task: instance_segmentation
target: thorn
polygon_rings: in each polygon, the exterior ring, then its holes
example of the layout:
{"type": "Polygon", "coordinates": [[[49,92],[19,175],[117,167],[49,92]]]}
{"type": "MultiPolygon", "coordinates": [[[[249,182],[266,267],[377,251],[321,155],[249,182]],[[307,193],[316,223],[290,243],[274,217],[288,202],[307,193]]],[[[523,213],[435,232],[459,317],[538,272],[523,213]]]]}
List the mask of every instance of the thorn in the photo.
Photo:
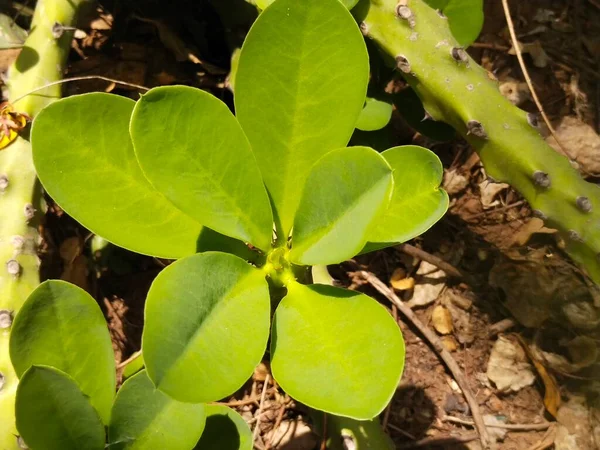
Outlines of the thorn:
{"type": "Polygon", "coordinates": [[[443,19],[447,19],[447,17],[443,12],[442,10],[438,9],[437,8],[436,12],[439,17],[443,19]]]}
{"type": "Polygon", "coordinates": [[[13,320],[12,312],[8,310],[0,310],[0,329],[7,329],[11,327],[13,320]]]}
{"type": "Polygon", "coordinates": [[[14,260],[9,260],[6,264],[8,274],[17,277],[20,275],[21,271],[21,267],[18,261],[14,260]]]}
{"type": "Polygon", "coordinates": [[[364,21],[360,23],[359,27],[361,32],[365,37],[368,36],[369,30],[368,24],[364,21]]]}
{"type": "Polygon", "coordinates": [[[469,61],[469,59],[468,55],[465,50],[461,47],[453,47],[451,50],[451,55],[454,60],[460,63],[463,63],[468,65],[469,61]]]}
{"type": "Polygon", "coordinates": [[[421,120],[421,122],[423,122],[427,120],[434,120],[432,116],[426,111],[425,110],[425,114],[424,116],[421,120]]]}
{"type": "Polygon", "coordinates": [[[0,391],[1,391],[5,383],[5,379],[4,375],[0,372],[0,391]]]}
{"type": "Polygon", "coordinates": [[[540,210],[538,209],[534,209],[532,212],[533,216],[543,220],[547,220],[547,216],[540,210]]]}
{"type": "Polygon", "coordinates": [[[588,213],[592,210],[592,206],[591,202],[588,197],[582,196],[578,196],[576,199],[576,204],[578,208],[582,211],[586,213],[588,213]]]}
{"type": "Polygon", "coordinates": [[[78,29],[74,27],[65,26],[59,23],[60,22],[55,22],[52,27],[51,30],[52,34],[55,39],[57,39],[61,38],[63,34],[67,31],[75,31],[78,29]]]}
{"type": "Polygon", "coordinates": [[[468,84],[466,87],[468,91],[473,91],[474,89],[474,85],[472,84],[468,84]]]}
{"type": "Polygon", "coordinates": [[[5,192],[9,185],[9,181],[7,176],[5,175],[0,175],[0,192],[5,192]]]}
{"type": "Polygon", "coordinates": [[[570,239],[576,242],[584,242],[583,238],[581,236],[577,231],[573,230],[568,230],[567,234],[569,238],[570,239]]]}
{"type": "Polygon", "coordinates": [[[411,72],[411,68],[410,64],[408,60],[405,56],[401,55],[399,55],[395,57],[397,68],[403,72],[403,73],[407,73],[407,74],[411,72]]]}
{"type": "Polygon", "coordinates": [[[397,17],[401,19],[406,20],[411,28],[413,28],[416,24],[415,16],[410,8],[404,4],[399,4],[396,8],[396,13],[397,17]]]}
{"type": "Polygon", "coordinates": [[[548,174],[542,171],[535,171],[533,174],[533,180],[536,185],[543,188],[548,188],[551,186],[551,182],[550,178],[548,174]]]}
{"type": "Polygon", "coordinates": [[[27,221],[31,220],[34,216],[36,211],[31,203],[27,203],[24,207],[24,214],[27,221]]]}
{"type": "Polygon", "coordinates": [[[471,120],[466,123],[467,130],[467,134],[471,134],[482,139],[488,139],[488,136],[483,126],[480,121],[475,120],[471,120]]]}

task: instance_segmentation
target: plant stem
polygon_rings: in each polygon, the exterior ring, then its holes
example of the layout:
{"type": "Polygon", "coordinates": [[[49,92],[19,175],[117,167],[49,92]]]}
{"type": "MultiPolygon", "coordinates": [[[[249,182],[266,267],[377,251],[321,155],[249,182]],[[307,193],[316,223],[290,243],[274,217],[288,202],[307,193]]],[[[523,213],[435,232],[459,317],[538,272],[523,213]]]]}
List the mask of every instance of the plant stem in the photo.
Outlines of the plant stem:
{"type": "MultiPolygon", "coordinates": [[[[9,343],[11,321],[29,294],[39,283],[39,259],[37,255],[37,247],[40,241],[38,229],[42,206],[42,192],[37,182],[29,140],[20,136],[13,144],[0,151],[0,234],[0,312],[11,320],[4,322],[0,340],[0,449],[5,450],[19,449],[14,416],[14,402],[18,380],[10,362],[9,343]]],[[[66,31],[58,39],[53,36],[53,26],[58,23],[64,26],[73,26],[76,14],[83,0],[38,0],[31,26],[31,32],[18,58],[8,73],[9,98],[20,99],[14,105],[17,111],[25,113],[33,117],[46,105],[60,97],[60,85],[50,86],[32,95],[24,95],[42,85],[56,81],[62,77],[72,38],[72,31],[66,31]]]]}

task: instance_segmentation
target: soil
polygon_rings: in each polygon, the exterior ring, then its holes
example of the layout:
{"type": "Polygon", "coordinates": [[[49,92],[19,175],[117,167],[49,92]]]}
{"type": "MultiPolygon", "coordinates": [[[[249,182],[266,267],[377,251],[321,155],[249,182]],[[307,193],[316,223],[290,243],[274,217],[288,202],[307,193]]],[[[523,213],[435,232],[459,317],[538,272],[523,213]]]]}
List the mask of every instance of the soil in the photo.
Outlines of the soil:
{"type": "MultiPolygon", "coordinates": [[[[496,444],[502,450],[557,448],[588,449],[595,448],[592,429],[600,427],[593,400],[586,400],[590,418],[588,438],[581,438],[568,423],[570,399],[579,397],[600,374],[595,358],[580,366],[556,336],[599,338],[597,326],[565,326],[566,304],[596,310],[599,294],[563,252],[561,241],[537,219],[515,190],[489,182],[476,154],[460,138],[440,144],[417,134],[396,113],[390,126],[398,143],[417,143],[433,149],[444,162],[446,173],[444,185],[451,195],[451,208],[443,220],[411,244],[448,262],[463,273],[462,279],[425,270],[427,265],[398,248],[379,251],[329,269],[338,284],[363,291],[380,300],[396,316],[399,312],[384,298],[354,275],[358,268],[372,272],[388,284],[402,271],[405,279],[414,278],[415,288],[396,292],[412,306],[420,321],[437,330],[435,308],[449,312],[451,330],[442,340],[468,378],[469,385],[484,414],[506,424],[549,424],[547,430],[508,431],[496,444]],[[538,364],[533,384],[505,393],[487,376],[490,357],[500,334],[514,344],[524,365],[538,364]],[[563,399],[563,413],[557,415],[551,404],[563,399]],[[569,446],[559,439],[566,433],[575,444],[569,446]],[[551,362],[560,357],[567,358],[566,366],[551,362]]],[[[174,1],[165,9],[163,2],[148,0],[122,1],[104,1],[85,18],[72,50],[67,76],[100,75],[150,87],[167,84],[185,84],[205,89],[231,104],[232,95],[228,87],[231,48],[241,42],[253,16],[242,1],[174,1]],[[235,3],[236,13],[227,24],[219,11],[235,3]]],[[[563,133],[575,135],[567,150],[589,180],[596,181],[595,161],[600,120],[600,3],[596,0],[534,0],[510,3],[519,40],[540,47],[526,56],[527,67],[545,110],[556,127],[568,117],[563,133]]],[[[144,301],[152,280],[169,262],[139,255],[99,242],[50,200],[44,230],[44,278],[62,278],[82,286],[98,299],[111,330],[117,363],[123,361],[140,348],[144,301]]],[[[437,448],[480,449],[469,409],[457,384],[435,351],[403,316],[397,316],[406,341],[406,369],[390,407],[380,419],[398,448],[431,448],[431,439],[440,443],[437,448]]],[[[311,450],[322,447],[306,408],[294,402],[271,381],[263,403],[258,402],[269,372],[267,359],[248,383],[231,398],[223,399],[254,426],[261,411],[256,448],[311,450]]],[[[527,111],[538,112],[522,83],[523,75],[511,47],[501,4],[498,0],[485,1],[485,28],[470,53],[499,78],[504,90],[527,111]]],[[[93,91],[107,91],[136,98],[137,90],[95,79],[66,85],[65,95],[93,91]]],[[[2,52],[3,71],[15,56],[2,52]]]]}

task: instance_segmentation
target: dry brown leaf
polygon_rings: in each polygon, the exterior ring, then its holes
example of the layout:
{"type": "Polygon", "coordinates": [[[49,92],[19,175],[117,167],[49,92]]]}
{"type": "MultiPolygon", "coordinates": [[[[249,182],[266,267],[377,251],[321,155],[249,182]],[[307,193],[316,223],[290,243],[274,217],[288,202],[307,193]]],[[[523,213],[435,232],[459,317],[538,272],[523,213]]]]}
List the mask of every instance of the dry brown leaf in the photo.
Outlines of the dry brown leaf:
{"type": "Polygon", "coordinates": [[[409,290],[414,288],[415,282],[414,278],[405,276],[408,274],[404,268],[398,268],[394,270],[394,271],[390,279],[390,283],[395,290],[409,290]]]}
{"type": "Polygon", "coordinates": [[[446,273],[435,266],[425,261],[422,261],[416,273],[417,275],[414,290],[412,297],[407,303],[408,307],[423,306],[428,305],[436,300],[444,288],[446,280],[446,273]]]}
{"type": "Polygon", "coordinates": [[[456,340],[453,336],[444,336],[440,339],[443,346],[447,351],[452,352],[456,351],[458,348],[458,344],[456,340]]]}
{"type": "Polygon", "coordinates": [[[526,244],[529,240],[533,234],[538,233],[551,234],[556,233],[556,230],[549,228],[545,227],[542,219],[534,217],[521,228],[518,233],[515,234],[511,242],[510,246],[522,246],[526,244]]]}
{"type": "Polygon", "coordinates": [[[515,392],[534,383],[535,377],[531,365],[527,360],[528,358],[521,345],[516,343],[504,336],[499,336],[498,340],[495,342],[491,352],[486,373],[488,378],[495,384],[497,389],[502,392],[515,392]]]}
{"type": "Polygon", "coordinates": [[[432,323],[434,327],[439,334],[445,335],[450,334],[453,330],[453,326],[452,317],[448,309],[441,305],[437,305],[433,310],[432,315],[432,323]]]}
{"type": "MultiPolygon", "coordinates": [[[[535,40],[534,42],[528,43],[523,43],[519,42],[520,49],[523,54],[528,53],[532,56],[533,63],[536,67],[543,68],[547,67],[550,59],[544,50],[539,40],[535,40]]],[[[516,55],[515,47],[512,47],[508,53],[512,55],[516,55]]]]}
{"type": "Polygon", "coordinates": [[[550,136],[546,139],[547,143],[560,153],[566,153],[568,157],[577,162],[582,172],[594,175],[600,174],[600,137],[591,126],[583,122],[575,117],[569,116],[561,119],[555,130],[557,136],[561,144],[561,146],[558,145],[554,137],[550,136]],[[564,147],[564,152],[560,147],[564,147]]]}
{"type": "Polygon", "coordinates": [[[482,182],[479,185],[480,192],[481,196],[481,202],[484,209],[488,209],[497,205],[501,203],[497,200],[494,198],[501,192],[509,187],[509,185],[505,183],[495,183],[490,181],[486,179],[482,182]]]}

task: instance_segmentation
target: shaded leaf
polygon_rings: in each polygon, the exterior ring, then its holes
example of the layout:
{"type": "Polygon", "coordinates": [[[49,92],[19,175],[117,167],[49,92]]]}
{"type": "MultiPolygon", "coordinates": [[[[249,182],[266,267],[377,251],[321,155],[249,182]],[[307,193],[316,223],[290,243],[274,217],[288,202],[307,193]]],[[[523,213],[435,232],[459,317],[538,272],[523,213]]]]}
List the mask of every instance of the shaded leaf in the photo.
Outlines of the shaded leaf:
{"type": "Polygon", "coordinates": [[[289,395],[308,406],[334,414],[362,420],[371,419],[384,409],[394,393],[403,369],[405,349],[400,329],[388,312],[374,300],[360,293],[324,285],[313,285],[307,286],[294,283],[288,286],[288,293],[277,308],[274,318],[271,347],[271,368],[276,380],[289,395]]]}
{"type": "Polygon", "coordinates": [[[387,207],[393,187],[393,180],[391,168],[383,157],[372,149],[365,147],[352,147],[332,151],[319,160],[310,172],[294,222],[290,257],[292,262],[303,265],[326,264],[338,263],[357,254],[364,245],[373,226],[373,222],[387,207]]]}
{"type": "Polygon", "coordinates": [[[470,46],[477,38],[483,26],[484,17],[483,8],[483,0],[425,0],[431,7],[440,10],[448,17],[450,29],[461,46],[470,46]]]}
{"type": "MultiPolygon", "coordinates": [[[[447,210],[449,201],[446,192],[439,187],[443,176],[443,167],[438,157],[431,151],[422,147],[414,146],[402,146],[389,149],[382,154],[394,171],[394,189],[391,200],[387,209],[377,221],[376,227],[369,235],[368,240],[372,243],[400,243],[411,239],[423,233],[441,218],[447,210]]],[[[375,248],[388,246],[374,244],[375,248]]]]}
{"type": "Polygon", "coordinates": [[[114,354],[108,329],[104,316],[95,300],[86,292],[74,285],[58,280],[49,280],[38,286],[26,300],[13,322],[10,341],[10,354],[12,363],[18,376],[23,376],[24,372],[33,365],[44,365],[53,367],[72,377],[102,418],[104,423],[108,423],[116,384],[114,354]]]}
{"type": "Polygon", "coordinates": [[[275,209],[279,233],[285,236],[289,234],[304,185],[311,167],[319,158],[332,149],[345,146],[350,138],[365,100],[368,77],[368,57],[363,38],[352,16],[338,0],[277,0],[261,14],[252,27],[243,45],[236,76],[235,106],[238,119],[250,141],[275,209]]]}
{"type": "Polygon", "coordinates": [[[52,367],[35,365],[28,369],[21,379],[17,389],[15,411],[17,428],[21,436],[30,448],[37,450],[104,450],[105,438],[104,427],[100,418],[86,396],[79,388],[74,380],[66,374],[52,367]]]}
{"type": "Polygon", "coordinates": [[[373,131],[378,130],[386,126],[389,122],[391,118],[393,107],[390,103],[373,98],[367,97],[365,104],[355,125],[357,129],[365,131],[373,131]]]}
{"type": "Polygon", "coordinates": [[[135,102],[126,98],[104,93],[90,93],[62,99],[47,106],[35,117],[32,127],[31,137],[34,161],[37,173],[45,189],[63,209],[83,225],[114,244],[139,253],[168,258],[176,258],[195,253],[197,240],[202,226],[177,209],[149,184],[138,165],[129,135],[128,125],[135,102]]]}
{"type": "Polygon", "coordinates": [[[206,414],[206,427],[195,449],[200,450],[252,450],[253,446],[252,432],[242,417],[234,410],[224,405],[211,404],[205,406],[206,414]]]}
{"type": "Polygon", "coordinates": [[[153,89],[141,97],[134,109],[130,129],[136,155],[141,167],[149,181],[177,207],[198,221],[218,232],[250,243],[264,250],[268,250],[271,242],[273,223],[269,200],[258,168],[247,139],[235,118],[224,103],[206,92],[186,86],[166,86],[153,89]]]}
{"type": "Polygon", "coordinates": [[[179,260],[162,271],[151,286],[146,303],[145,312],[146,323],[143,331],[142,344],[148,376],[159,389],[177,400],[198,403],[218,400],[238,389],[252,374],[264,353],[269,332],[270,301],[267,283],[262,272],[254,268],[238,257],[222,253],[208,252],[179,260]]]}
{"type": "Polygon", "coordinates": [[[111,422],[108,429],[109,450],[190,450],[203,433],[206,417],[204,404],[185,403],[175,400],[156,389],[144,370],[130,378],[123,384],[118,393],[114,403],[111,422]]]}

